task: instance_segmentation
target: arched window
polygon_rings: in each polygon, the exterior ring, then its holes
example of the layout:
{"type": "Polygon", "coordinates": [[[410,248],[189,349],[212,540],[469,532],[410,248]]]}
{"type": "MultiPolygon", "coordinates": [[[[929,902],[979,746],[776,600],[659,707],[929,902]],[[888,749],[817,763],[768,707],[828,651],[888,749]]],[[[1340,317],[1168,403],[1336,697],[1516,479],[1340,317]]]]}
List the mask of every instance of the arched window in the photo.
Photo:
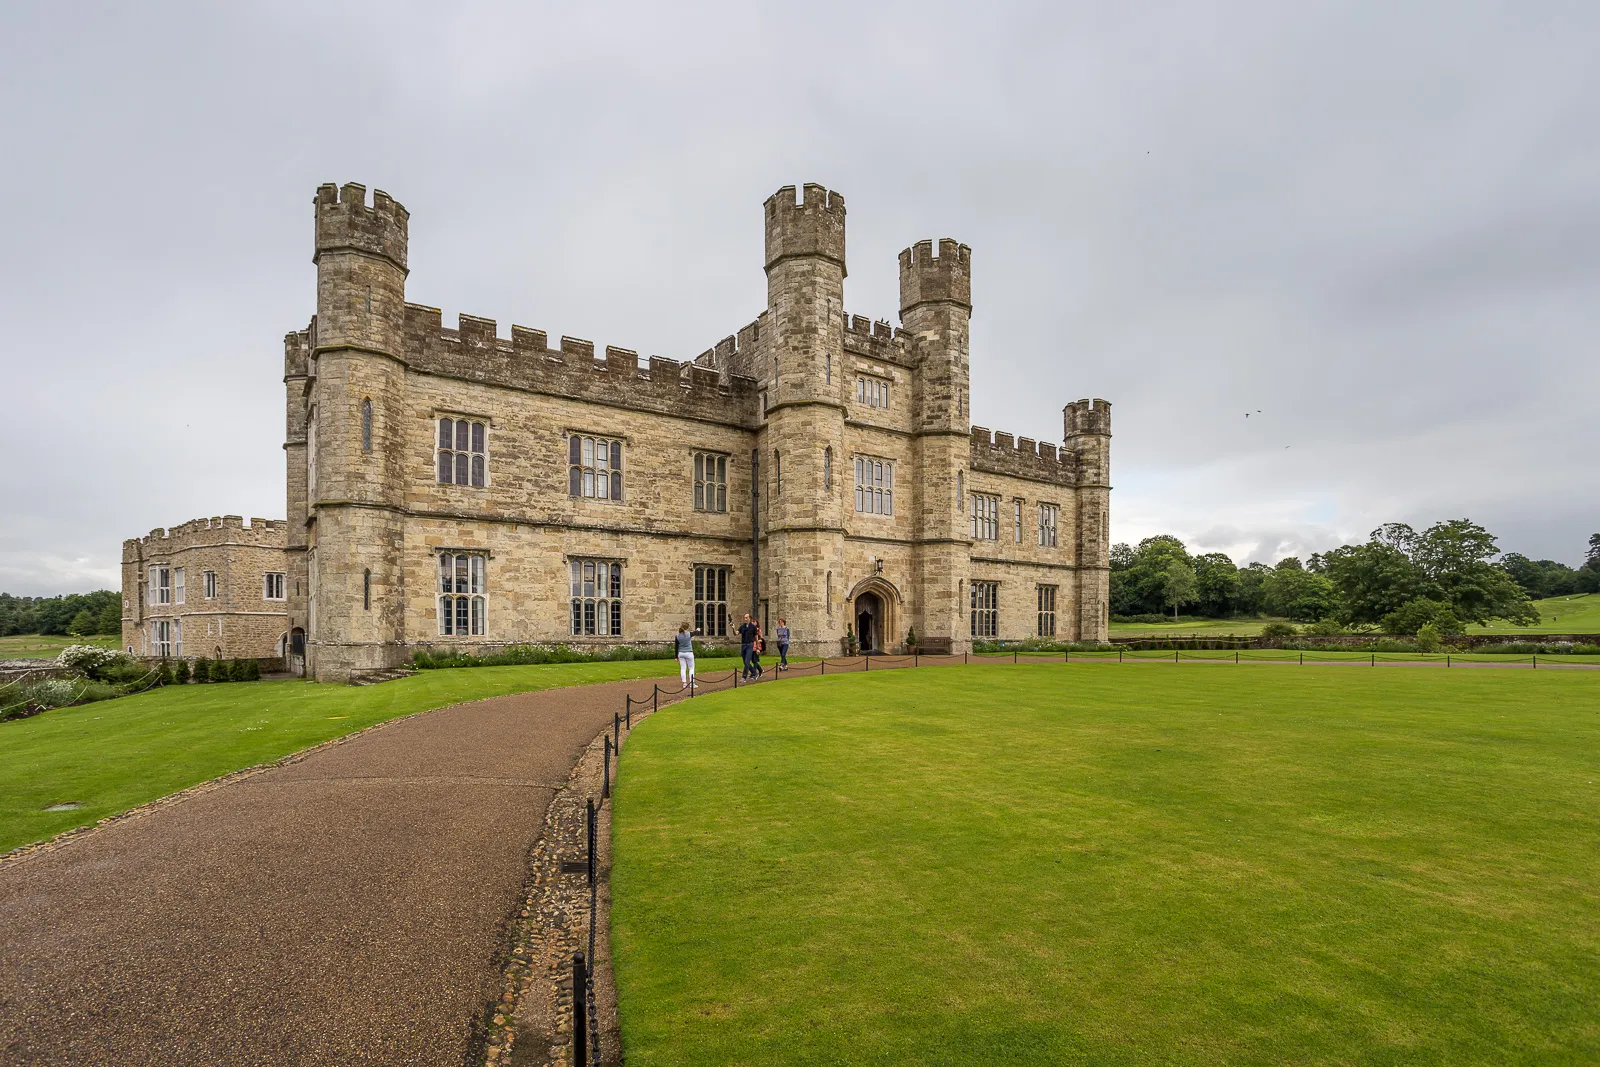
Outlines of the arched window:
{"type": "Polygon", "coordinates": [[[371,604],[371,573],[370,569],[365,569],[363,576],[363,606],[364,610],[370,610],[371,604]]]}
{"type": "Polygon", "coordinates": [[[370,397],[362,400],[361,411],[361,446],[363,452],[370,453],[372,449],[372,429],[373,409],[370,397]]]}
{"type": "Polygon", "coordinates": [[[833,470],[833,455],[831,446],[826,446],[824,452],[824,463],[823,467],[824,479],[824,486],[826,490],[832,490],[833,470]]]}

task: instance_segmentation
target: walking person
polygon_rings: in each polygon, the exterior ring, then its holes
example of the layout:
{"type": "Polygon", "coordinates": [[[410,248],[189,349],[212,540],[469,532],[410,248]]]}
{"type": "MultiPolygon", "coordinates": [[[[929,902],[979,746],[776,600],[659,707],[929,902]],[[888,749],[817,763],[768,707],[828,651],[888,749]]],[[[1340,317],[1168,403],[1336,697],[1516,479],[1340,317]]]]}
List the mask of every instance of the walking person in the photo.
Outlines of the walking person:
{"type": "Polygon", "coordinates": [[[743,617],[743,621],[737,630],[741,645],[742,678],[747,679],[754,677],[754,669],[752,665],[753,652],[754,646],[759,629],[752,621],[750,616],[747,612],[743,617]]]}
{"type": "Polygon", "coordinates": [[[787,654],[790,642],[790,631],[784,618],[780,617],[777,628],[774,634],[780,659],[777,667],[777,671],[787,671],[789,667],[787,661],[787,654]]]}
{"type": "Polygon", "coordinates": [[[754,677],[759,680],[765,671],[760,662],[760,654],[764,651],[765,639],[761,626],[757,623],[755,640],[752,647],[751,661],[754,671],[754,677]]]}
{"type": "Polygon", "coordinates": [[[692,636],[689,623],[684,621],[675,637],[675,650],[680,669],[681,688],[689,688],[695,678],[695,661],[692,636]]]}

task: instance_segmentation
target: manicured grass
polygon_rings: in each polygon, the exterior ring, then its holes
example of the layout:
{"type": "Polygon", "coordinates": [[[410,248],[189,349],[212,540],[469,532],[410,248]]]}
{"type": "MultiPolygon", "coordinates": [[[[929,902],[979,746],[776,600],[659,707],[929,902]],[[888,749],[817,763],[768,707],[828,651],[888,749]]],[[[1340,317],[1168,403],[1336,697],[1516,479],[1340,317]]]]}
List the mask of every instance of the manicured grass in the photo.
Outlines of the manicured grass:
{"type": "Polygon", "coordinates": [[[54,659],[63,648],[73,645],[91,645],[114,649],[119,647],[119,636],[114,634],[80,637],[49,635],[11,635],[0,637],[0,660],[15,659],[54,659]]]}
{"type": "Polygon", "coordinates": [[[1600,634],[1600,594],[1580,594],[1567,597],[1555,597],[1532,602],[1540,610],[1541,622],[1533,627],[1514,627],[1497,622],[1487,627],[1474,627],[1470,632],[1487,632],[1517,634],[1542,633],[1571,634],[1600,634]]]}
{"type": "Polygon", "coordinates": [[[1600,1054],[1600,672],[1039,664],[960,667],[805,679],[698,698],[646,720],[625,746],[616,798],[612,934],[629,1064],[1588,1064],[1600,1054]]]}
{"type": "MultiPolygon", "coordinates": [[[[614,680],[676,674],[676,660],[635,661],[422,671],[411,677],[364,688],[291,681],[175,686],[119,699],[47,712],[31,718],[0,724],[0,852],[77,827],[230,772],[266,762],[398,716],[495,695],[614,680]],[[65,801],[83,804],[77,811],[46,812],[42,809],[65,801]]],[[[705,660],[699,665],[702,672],[726,669],[737,661],[705,660]]]]}

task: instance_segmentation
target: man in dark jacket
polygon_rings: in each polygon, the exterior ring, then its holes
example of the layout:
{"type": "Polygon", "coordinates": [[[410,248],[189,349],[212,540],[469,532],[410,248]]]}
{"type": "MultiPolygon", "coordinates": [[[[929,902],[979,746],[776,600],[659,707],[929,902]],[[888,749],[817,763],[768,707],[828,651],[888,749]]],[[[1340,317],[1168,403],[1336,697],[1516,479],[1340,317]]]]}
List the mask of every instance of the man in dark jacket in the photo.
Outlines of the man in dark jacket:
{"type": "Polygon", "coordinates": [[[746,679],[755,677],[755,668],[753,664],[754,646],[758,632],[758,627],[752,622],[750,614],[746,613],[738,630],[741,646],[741,655],[743,666],[742,677],[746,679]]]}

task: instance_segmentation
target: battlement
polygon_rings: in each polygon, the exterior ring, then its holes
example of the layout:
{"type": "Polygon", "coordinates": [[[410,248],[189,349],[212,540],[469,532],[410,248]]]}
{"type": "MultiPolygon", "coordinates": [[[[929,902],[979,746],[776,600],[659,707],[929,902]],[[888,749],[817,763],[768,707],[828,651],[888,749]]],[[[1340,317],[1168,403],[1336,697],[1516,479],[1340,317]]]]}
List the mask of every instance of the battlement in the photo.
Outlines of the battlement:
{"type": "Polygon", "coordinates": [[[1102,435],[1109,436],[1111,432],[1111,405],[1105,400],[1097,398],[1092,401],[1085,399],[1070,403],[1063,409],[1064,433],[1067,439],[1082,435],[1102,435]]]}
{"type": "Polygon", "coordinates": [[[284,340],[284,374],[286,378],[306,376],[309,372],[309,365],[311,349],[310,330],[287,333],[284,340]]]}
{"type": "Polygon", "coordinates": [[[142,559],[161,559],[185,550],[229,544],[242,544],[281,549],[287,547],[287,524],[285,520],[275,520],[253,517],[247,521],[237,514],[190,520],[170,528],[156,528],[143,537],[124,540],[123,562],[135,562],[142,559]]]}
{"type": "Polygon", "coordinates": [[[370,208],[366,203],[366,187],[356,183],[347,183],[342,188],[329,183],[320,186],[314,199],[315,221],[315,261],[325,252],[357,251],[387,259],[403,271],[406,270],[409,215],[405,208],[381,190],[375,190],[370,208]]]}
{"type": "Polygon", "coordinates": [[[738,376],[760,379],[766,377],[761,361],[762,341],[761,319],[758,318],[695,357],[692,362],[697,365],[712,368],[725,377],[738,376]]]}
{"type": "Polygon", "coordinates": [[[1075,484],[1078,474],[1078,455],[1069,449],[1023,437],[1014,439],[1012,434],[974,425],[970,430],[971,453],[971,470],[1021,477],[1067,486],[1075,484]]]}
{"type": "Polygon", "coordinates": [[[920,241],[899,254],[900,304],[902,314],[920,305],[934,303],[955,304],[971,312],[971,270],[969,246],[947,238],[939,240],[937,255],[932,240],[920,241]]]}
{"type": "Polygon", "coordinates": [[[694,417],[740,426],[752,425],[757,417],[757,383],[747,375],[722,375],[712,366],[652,356],[642,363],[637,351],[607,345],[598,359],[593,341],[565,336],[559,337],[559,348],[550,348],[547,332],[513,324],[510,339],[498,337],[496,320],[461,313],[456,329],[444,328],[440,309],[409,303],[405,305],[405,346],[409,365],[414,371],[645,411],[694,417]]]}
{"type": "Polygon", "coordinates": [[[793,257],[821,257],[837,262],[843,274],[845,263],[845,209],[843,196],[820,185],[807,183],[803,188],[803,194],[797,202],[795,186],[784,186],[764,202],[766,265],[768,271],[781,260],[793,257]]]}
{"type": "Polygon", "coordinates": [[[911,339],[908,333],[884,320],[874,321],[865,316],[855,315],[845,315],[844,349],[849,354],[868,359],[885,359],[898,362],[909,362],[911,355],[911,339]]]}

